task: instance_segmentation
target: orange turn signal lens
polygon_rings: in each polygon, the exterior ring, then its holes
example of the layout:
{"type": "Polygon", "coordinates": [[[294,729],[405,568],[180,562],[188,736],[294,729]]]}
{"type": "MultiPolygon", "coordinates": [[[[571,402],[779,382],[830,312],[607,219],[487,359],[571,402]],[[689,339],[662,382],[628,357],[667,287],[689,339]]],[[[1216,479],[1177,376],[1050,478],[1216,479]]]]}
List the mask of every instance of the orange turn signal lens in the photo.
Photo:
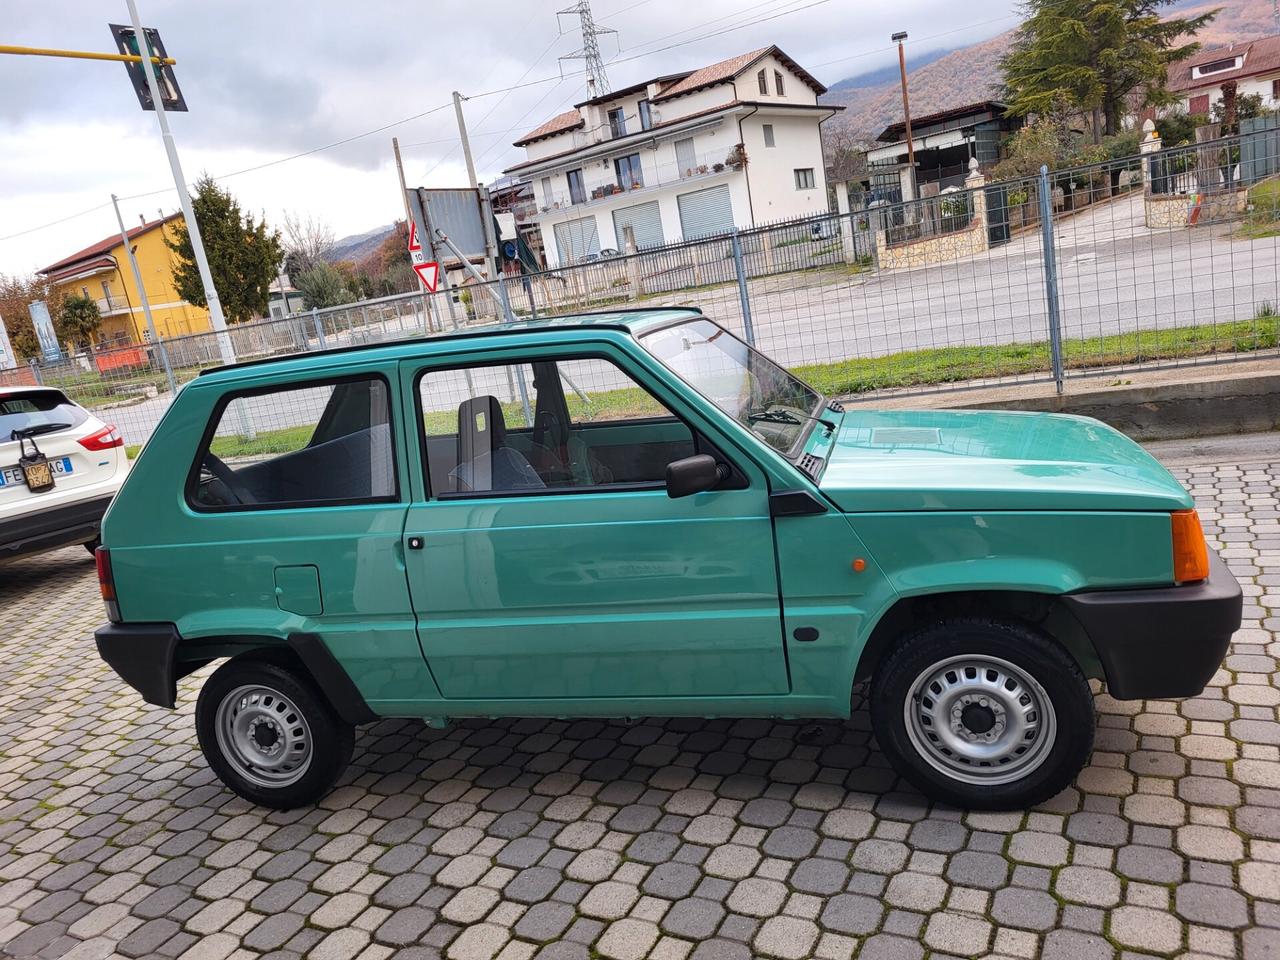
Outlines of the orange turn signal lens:
{"type": "Polygon", "coordinates": [[[1177,511],[1171,513],[1174,580],[1179,583],[1198,582],[1207,578],[1209,574],[1208,550],[1197,512],[1193,509],[1177,511]]]}

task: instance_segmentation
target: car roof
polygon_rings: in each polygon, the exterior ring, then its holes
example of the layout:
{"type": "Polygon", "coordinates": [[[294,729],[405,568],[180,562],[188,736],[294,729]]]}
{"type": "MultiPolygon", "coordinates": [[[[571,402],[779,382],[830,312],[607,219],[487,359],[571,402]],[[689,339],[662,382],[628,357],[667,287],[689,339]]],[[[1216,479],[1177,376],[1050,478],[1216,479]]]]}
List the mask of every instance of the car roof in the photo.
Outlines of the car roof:
{"type": "Polygon", "coordinates": [[[459,341],[478,340],[504,334],[527,334],[540,336],[575,331],[606,330],[623,331],[637,337],[647,330],[673,322],[703,316],[698,307],[665,307],[659,308],[627,309],[470,326],[457,331],[392,341],[343,347],[251,360],[208,368],[200,371],[200,378],[221,379],[220,374],[232,374],[246,368],[254,368],[257,373],[270,374],[276,368],[283,373],[327,366],[330,358],[367,354],[378,359],[397,359],[402,354],[423,355],[421,347],[439,345],[442,350],[459,341]]]}

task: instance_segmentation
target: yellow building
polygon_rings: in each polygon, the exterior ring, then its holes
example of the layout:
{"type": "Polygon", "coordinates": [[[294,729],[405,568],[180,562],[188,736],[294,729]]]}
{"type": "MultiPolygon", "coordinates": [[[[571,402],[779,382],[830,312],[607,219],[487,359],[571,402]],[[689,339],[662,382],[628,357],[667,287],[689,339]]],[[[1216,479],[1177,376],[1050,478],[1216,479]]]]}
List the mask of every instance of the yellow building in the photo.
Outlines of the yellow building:
{"type": "MultiPolygon", "coordinates": [[[[105,344],[143,343],[149,339],[139,291],[120,236],[116,234],[38,271],[51,280],[61,295],[83,295],[95,300],[103,318],[98,343],[105,344]]],[[[175,289],[172,274],[174,255],[164,242],[165,230],[160,228],[181,220],[182,214],[176,213],[165,218],[143,223],[127,232],[138,263],[158,335],[167,338],[211,330],[208,311],[182,300],[175,289]]]]}

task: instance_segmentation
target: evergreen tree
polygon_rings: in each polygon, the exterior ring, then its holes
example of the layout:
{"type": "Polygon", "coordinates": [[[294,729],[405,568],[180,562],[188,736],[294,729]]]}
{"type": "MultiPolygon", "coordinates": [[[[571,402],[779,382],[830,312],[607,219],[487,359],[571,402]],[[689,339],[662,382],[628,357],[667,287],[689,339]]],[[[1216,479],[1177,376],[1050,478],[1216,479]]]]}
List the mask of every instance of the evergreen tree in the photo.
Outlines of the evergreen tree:
{"type": "Polygon", "coordinates": [[[1062,99],[1092,116],[1094,141],[1118,133],[1129,95],[1137,90],[1141,106],[1165,104],[1172,99],[1165,89],[1168,64],[1193,55],[1201,45],[1187,39],[1216,16],[1216,10],[1193,17],[1162,19],[1159,12],[1175,0],[1027,0],[1023,10],[1026,17],[1001,65],[1004,81],[1003,98],[1015,116],[1045,112],[1062,99]]]}
{"type": "MultiPolygon", "coordinates": [[[[235,198],[206,175],[197,182],[192,204],[199,226],[214,283],[228,323],[243,322],[266,314],[269,300],[268,287],[277,275],[283,253],[279,231],[268,230],[265,219],[255,221],[251,215],[244,214],[235,198]]],[[[176,221],[172,228],[172,236],[166,235],[166,243],[177,257],[172,271],[175,285],[182,298],[199,306],[207,305],[186,222],[176,221]]]]}
{"type": "Polygon", "coordinates": [[[333,266],[322,260],[291,278],[294,285],[303,295],[305,309],[330,307],[350,302],[353,297],[342,274],[333,266]]]}
{"type": "Polygon", "coordinates": [[[61,308],[56,316],[56,331],[60,339],[71,344],[75,347],[88,347],[101,327],[102,319],[97,303],[88,296],[76,294],[67,296],[63,301],[61,308]]]}

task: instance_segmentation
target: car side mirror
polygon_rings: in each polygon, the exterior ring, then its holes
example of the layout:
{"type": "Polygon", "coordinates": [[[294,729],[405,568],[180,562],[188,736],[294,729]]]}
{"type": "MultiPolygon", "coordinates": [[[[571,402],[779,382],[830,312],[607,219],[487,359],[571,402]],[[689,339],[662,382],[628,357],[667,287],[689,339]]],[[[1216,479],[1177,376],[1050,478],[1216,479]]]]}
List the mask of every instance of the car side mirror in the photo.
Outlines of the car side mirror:
{"type": "Polygon", "coordinates": [[[669,463],[666,469],[666,483],[667,493],[670,498],[679,498],[712,489],[729,475],[728,467],[717,462],[715,458],[706,454],[699,454],[669,463]]]}

